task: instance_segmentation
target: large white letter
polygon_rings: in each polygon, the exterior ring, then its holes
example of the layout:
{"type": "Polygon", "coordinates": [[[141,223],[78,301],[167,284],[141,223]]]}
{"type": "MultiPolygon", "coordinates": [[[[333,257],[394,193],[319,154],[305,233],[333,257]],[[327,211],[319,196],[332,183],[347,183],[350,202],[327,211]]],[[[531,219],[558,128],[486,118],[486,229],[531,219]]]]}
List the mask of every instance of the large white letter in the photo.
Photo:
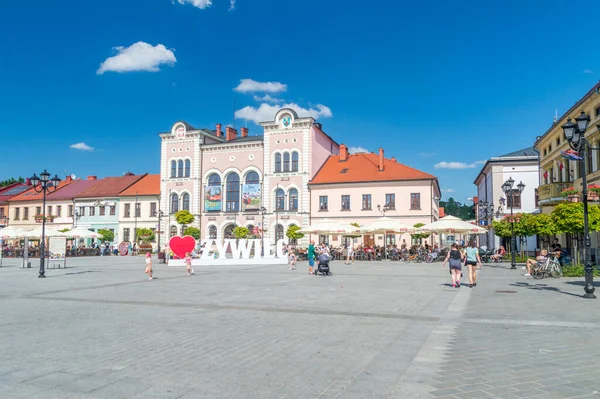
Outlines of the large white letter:
{"type": "Polygon", "coordinates": [[[226,251],[232,240],[231,239],[227,239],[223,241],[223,243],[216,242],[217,248],[218,254],[219,252],[219,258],[217,259],[226,259],[226,251]]]}
{"type": "Polygon", "coordinates": [[[253,258],[260,258],[261,256],[261,251],[262,249],[261,244],[261,240],[259,239],[251,239],[253,240],[249,240],[254,247],[254,254],[253,258]]]}
{"type": "Polygon", "coordinates": [[[263,240],[263,258],[267,259],[271,259],[275,257],[275,255],[271,250],[272,245],[270,239],[266,238],[264,239],[263,240]]]}
{"type": "Polygon", "coordinates": [[[244,239],[241,239],[236,243],[235,239],[230,242],[230,246],[233,259],[240,259],[240,254],[242,259],[249,259],[251,250],[254,243],[253,241],[250,241],[248,246],[248,240],[244,239]]]}
{"type": "Polygon", "coordinates": [[[283,249],[284,246],[287,246],[287,241],[283,239],[281,239],[277,241],[276,246],[276,253],[278,258],[285,258],[286,255],[284,254],[283,249]]]}
{"type": "Polygon", "coordinates": [[[210,259],[211,257],[212,248],[214,241],[214,240],[204,240],[205,246],[202,252],[201,259],[210,259]]]}

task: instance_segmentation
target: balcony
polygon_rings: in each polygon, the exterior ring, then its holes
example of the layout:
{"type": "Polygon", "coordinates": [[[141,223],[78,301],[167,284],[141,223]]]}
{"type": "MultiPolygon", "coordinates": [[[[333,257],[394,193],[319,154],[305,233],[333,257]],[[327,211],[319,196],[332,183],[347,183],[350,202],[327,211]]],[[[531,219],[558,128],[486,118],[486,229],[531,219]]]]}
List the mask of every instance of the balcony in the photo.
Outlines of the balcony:
{"type": "Polygon", "coordinates": [[[560,203],[565,201],[565,199],[561,194],[564,189],[573,186],[573,183],[566,183],[554,183],[538,186],[538,201],[540,205],[547,205],[560,203]]]}

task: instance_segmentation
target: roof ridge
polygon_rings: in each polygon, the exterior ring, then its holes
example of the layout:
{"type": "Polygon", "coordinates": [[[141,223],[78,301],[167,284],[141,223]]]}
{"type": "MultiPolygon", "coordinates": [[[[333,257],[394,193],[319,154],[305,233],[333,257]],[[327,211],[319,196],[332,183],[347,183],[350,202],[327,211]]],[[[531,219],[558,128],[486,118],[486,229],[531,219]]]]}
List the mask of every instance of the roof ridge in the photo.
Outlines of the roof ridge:
{"type": "Polygon", "coordinates": [[[360,153],[358,154],[353,154],[356,155],[360,155],[362,156],[369,162],[374,166],[378,168],[378,164],[369,158],[367,155],[376,155],[373,153],[360,153]]]}

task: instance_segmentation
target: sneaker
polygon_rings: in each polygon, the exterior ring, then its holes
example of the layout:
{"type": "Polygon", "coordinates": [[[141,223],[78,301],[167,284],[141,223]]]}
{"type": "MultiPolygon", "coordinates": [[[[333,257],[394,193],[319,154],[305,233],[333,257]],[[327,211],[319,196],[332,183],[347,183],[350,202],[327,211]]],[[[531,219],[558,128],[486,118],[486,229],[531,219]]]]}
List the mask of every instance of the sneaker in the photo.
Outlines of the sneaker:
{"type": "Polygon", "coordinates": [[[525,275],[524,273],[524,276],[529,277],[532,275],[530,273],[526,273],[525,275]]]}
{"type": "Polygon", "coordinates": [[[456,287],[459,288],[460,288],[461,284],[460,286],[460,282],[457,282],[456,287]]]}
{"type": "Polygon", "coordinates": [[[522,270],[526,270],[526,267],[522,267],[522,270]]]}
{"type": "Polygon", "coordinates": [[[452,288],[456,288],[456,285],[454,284],[452,284],[452,288]]]}
{"type": "Polygon", "coordinates": [[[477,286],[477,285],[476,281],[474,284],[473,282],[473,287],[477,286]]]}
{"type": "Polygon", "coordinates": [[[469,284],[468,286],[469,288],[473,288],[474,285],[473,284],[469,284]]]}
{"type": "Polygon", "coordinates": [[[150,276],[149,280],[153,280],[152,276],[151,278],[150,276]]]}

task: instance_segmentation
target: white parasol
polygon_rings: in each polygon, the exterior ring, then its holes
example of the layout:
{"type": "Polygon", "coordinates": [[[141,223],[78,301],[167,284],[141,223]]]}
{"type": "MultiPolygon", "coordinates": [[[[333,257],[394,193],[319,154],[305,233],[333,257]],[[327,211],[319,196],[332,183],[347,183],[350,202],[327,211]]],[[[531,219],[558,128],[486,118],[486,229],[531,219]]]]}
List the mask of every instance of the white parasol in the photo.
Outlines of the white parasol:
{"type": "Polygon", "coordinates": [[[405,224],[398,220],[387,217],[383,217],[372,222],[361,227],[357,229],[362,233],[382,234],[403,233],[411,233],[418,232],[419,229],[405,224]]]}
{"type": "Polygon", "coordinates": [[[0,229],[0,238],[7,239],[14,238],[18,238],[25,237],[26,233],[22,230],[17,228],[11,227],[5,227],[7,228],[0,229]]]}
{"type": "Polygon", "coordinates": [[[101,239],[103,238],[102,234],[97,233],[89,230],[85,228],[75,228],[70,230],[65,233],[66,236],[72,238],[97,238],[101,239]]]}
{"type": "Polygon", "coordinates": [[[305,234],[312,234],[331,235],[338,234],[342,235],[349,234],[356,232],[357,228],[348,223],[344,223],[339,221],[335,221],[327,219],[325,219],[322,221],[305,227],[298,231],[299,232],[305,234]]]}
{"type": "Polygon", "coordinates": [[[440,233],[447,233],[470,234],[482,234],[487,233],[486,229],[470,223],[463,221],[456,217],[452,216],[446,216],[438,221],[430,223],[425,225],[420,228],[422,231],[426,231],[440,233]]]}
{"type": "MultiPolygon", "coordinates": [[[[66,233],[62,233],[55,229],[51,227],[46,227],[44,233],[45,237],[67,237],[66,233]]],[[[41,226],[25,233],[24,234],[26,237],[31,238],[41,238],[42,234],[42,228],[41,226]]]]}

